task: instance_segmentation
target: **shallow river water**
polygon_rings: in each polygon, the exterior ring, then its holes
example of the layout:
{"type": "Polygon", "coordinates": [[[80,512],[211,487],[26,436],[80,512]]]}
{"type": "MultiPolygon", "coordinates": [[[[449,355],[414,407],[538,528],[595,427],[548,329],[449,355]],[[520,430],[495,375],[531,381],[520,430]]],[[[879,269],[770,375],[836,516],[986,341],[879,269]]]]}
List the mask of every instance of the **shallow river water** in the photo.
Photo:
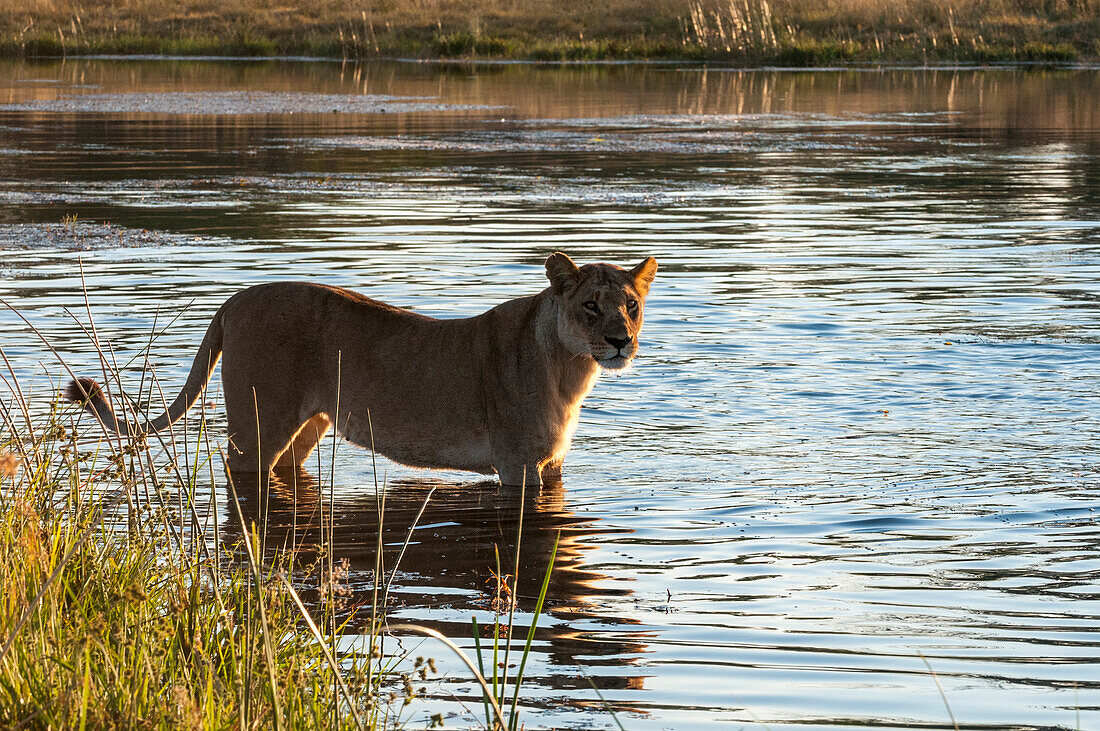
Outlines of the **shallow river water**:
{"type": "MultiPolygon", "coordinates": [[[[516,636],[523,636],[555,535],[562,531],[557,566],[523,691],[527,728],[952,728],[948,708],[963,729],[1100,728],[1100,424],[1100,71],[1093,69],[708,70],[656,65],[567,66],[81,59],[34,64],[0,63],[0,297],[20,309],[77,371],[99,370],[88,338],[66,310],[84,318],[81,267],[96,325],[135,384],[153,322],[175,321],[150,356],[166,392],[177,390],[213,310],[233,292],[257,282],[297,279],[341,285],[437,317],[465,316],[545,286],[541,263],[549,252],[631,265],[652,254],[661,266],[648,302],[640,357],[628,373],[601,379],[585,406],[561,487],[525,497],[516,636]]],[[[383,540],[391,564],[427,493],[435,489],[393,582],[389,620],[428,623],[472,651],[471,616],[490,621],[495,544],[510,561],[521,498],[461,473],[423,473],[381,460],[377,477],[387,485],[383,540]]],[[[298,490],[332,490],[337,560],[347,558],[353,601],[368,600],[378,527],[370,453],[330,441],[298,490]]],[[[482,712],[473,683],[440,647],[405,641],[445,671],[405,713],[418,725],[442,710],[448,727],[473,725],[482,712]]],[[[0,343],[24,385],[42,405],[62,371],[24,324],[2,309],[0,343]]],[[[317,540],[286,492],[271,500],[270,531],[297,524],[295,540],[317,540]]],[[[217,518],[233,532],[223,493],[217,518]]]]}

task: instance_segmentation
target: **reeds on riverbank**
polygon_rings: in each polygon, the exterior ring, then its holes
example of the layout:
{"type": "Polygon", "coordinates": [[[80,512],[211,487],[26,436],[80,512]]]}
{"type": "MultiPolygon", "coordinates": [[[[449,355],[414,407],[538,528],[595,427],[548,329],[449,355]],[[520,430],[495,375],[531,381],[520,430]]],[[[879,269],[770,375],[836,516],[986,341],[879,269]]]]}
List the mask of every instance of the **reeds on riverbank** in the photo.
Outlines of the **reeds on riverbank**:
{"type": "Polygon", "coordinates": [[[800,66],[845,62],[1019,61],[1063,61],[1100,56],[1100,4],[1087,0],[833,0],[824,4],[813,0],[611,0],[598,4],[569,0],[557,4],[525,0],[419,0],[410,4],[369,0],[356,6],[334,0],[316,0],[291,6],[267,0],[165,2],[161,0],[110,0],[90,6],[71,0],[32,0],[0,7],[0,54],[22,56],[100,53],[258,56],[303,55],[348,58],[407,56],[427,58],[497,58],[547,60],[581,60],[657,58],[800,66]]]}
{"type": "Polygon", "coordinates": [[[246,541],[223,549],[207,541],[216,524],[202,518],[192,499],[209,466],[205,461],[167,463],[139,444],[123,442],[91,452],[79,435],[80,425],[58,410],[38,420],[14,398],[6,400],[0,443],[0,586],[0,728],[357,728],[372,725],[383,711],[376,704],[383,660],[364,653],[332,661],[323,642],[302,627],[305,615],[280,573],[253,560],[257,538],[251,526],[246,541]]]}

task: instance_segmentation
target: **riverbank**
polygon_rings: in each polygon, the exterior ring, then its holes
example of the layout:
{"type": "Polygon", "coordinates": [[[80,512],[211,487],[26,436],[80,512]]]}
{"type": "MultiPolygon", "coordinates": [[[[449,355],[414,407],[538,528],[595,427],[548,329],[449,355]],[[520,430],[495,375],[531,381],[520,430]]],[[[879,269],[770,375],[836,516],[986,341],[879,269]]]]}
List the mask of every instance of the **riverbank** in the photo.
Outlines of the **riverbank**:
{"type": "Polygon", "coordinates": [[[979,0],[842,0],[823,6],[810,0],[701,0],[683,3],[669,0],[611,0],[597,5],[576,0],[551,5],[520,0],[420,0],[406,5],[374,1],[354,6],[334,0],[314,0],[293,7],[267,0],[165,2],[161,0],[111,0],[90,8],[72,0],[33,0],[30,4],[0,8],[0,56],[25,57],[102,54],[146,54],[224,56],[312,56],[357,59],[383,57],[504,59],[560,61],[647,59],[710,61],[747,65],[810,66],[843,63],[988,62],[1063,62],[1093,59],[1100,55],[1100,6],[1081,0],[983,2],[979,0]]]}

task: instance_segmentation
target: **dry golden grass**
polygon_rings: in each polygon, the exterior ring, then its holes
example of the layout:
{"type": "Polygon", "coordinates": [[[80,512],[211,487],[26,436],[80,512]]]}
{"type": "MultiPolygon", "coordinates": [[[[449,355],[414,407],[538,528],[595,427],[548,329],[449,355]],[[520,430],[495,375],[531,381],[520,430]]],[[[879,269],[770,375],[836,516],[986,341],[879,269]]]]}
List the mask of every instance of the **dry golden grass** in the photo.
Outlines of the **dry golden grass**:
{"type": "Polygon", "coordinates": [[[119,52],[306,54],[356,57],[386,55],[558,58],[649,57],[705,58],[798,64],[852,60],[1061,60],[1100,54],[1100,0],[610,0],[564,0],[554,3],[531,0],[370,0],[358,4],[329,0],[289,3],[284,0],[183,0],[103,0],[94,4],[76,0],[6,0],[0,8],[0,50],[12,54],[112,51],[119,52]]]}

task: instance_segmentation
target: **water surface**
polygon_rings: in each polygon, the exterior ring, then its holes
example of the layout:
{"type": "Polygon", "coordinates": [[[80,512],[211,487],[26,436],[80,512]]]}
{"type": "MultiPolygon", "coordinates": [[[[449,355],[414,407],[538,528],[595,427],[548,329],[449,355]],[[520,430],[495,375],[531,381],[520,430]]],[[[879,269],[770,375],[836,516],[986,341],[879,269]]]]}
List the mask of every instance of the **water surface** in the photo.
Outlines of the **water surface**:
{"type": "MultiPolygon", "coordinates": [[[[77,371],[98,372],[86,334],[68,312],[83,317],[82,273],[98,329],[135,385],[151,329],[176,317],[149,356],[167,393],[178,388],[212,312],[234,291],[262,281],[300,279],[337,284],[441,318],[470,315],[545,286],[541,263],[549,252],[631,265],[652,254],[660,262],[635,368],[601,380],[586,404],[561,487],[521,497],[465,474],[413,471],[340,444],[268,504],[269,547],[318,541],[315,505],[331,506],[339,559],[347,558],[353,602],[368,601],[378,532],[374,478],[385,482],[387,508],[381,529],[390,566],[426,496],[430,500],[390,589],[390,620],[426,622],[473,649],[469,618],[492,619],[494,549],[511,556],[521,504],[525,515],[516,635],[524,635],[540,576],[560,529],[558,567],[528,670],[527,727],[616,727],[591,681],[626,728],[952,728],[927,658],[961,727],[997,729],[1100,727],[1100,531],[1097,527],[1100,336],[1100,73],[1090,70],[743,71],[662,66],[502,66],[95,60],[0,64],[0,297],[20,308],[77,371]]],[[[414,650],[439,658],[446,675],[407,711],[417,724],[442,709],[450,726],[471,725],[481,709],[472,683],[438,646],[414,650]]],[[[62,373],[23,323],[0,311],[3,350],[40,405],[62,373]]],[[[234,527],[219,487],[217,517],[228,536],[234,527]]]]}

